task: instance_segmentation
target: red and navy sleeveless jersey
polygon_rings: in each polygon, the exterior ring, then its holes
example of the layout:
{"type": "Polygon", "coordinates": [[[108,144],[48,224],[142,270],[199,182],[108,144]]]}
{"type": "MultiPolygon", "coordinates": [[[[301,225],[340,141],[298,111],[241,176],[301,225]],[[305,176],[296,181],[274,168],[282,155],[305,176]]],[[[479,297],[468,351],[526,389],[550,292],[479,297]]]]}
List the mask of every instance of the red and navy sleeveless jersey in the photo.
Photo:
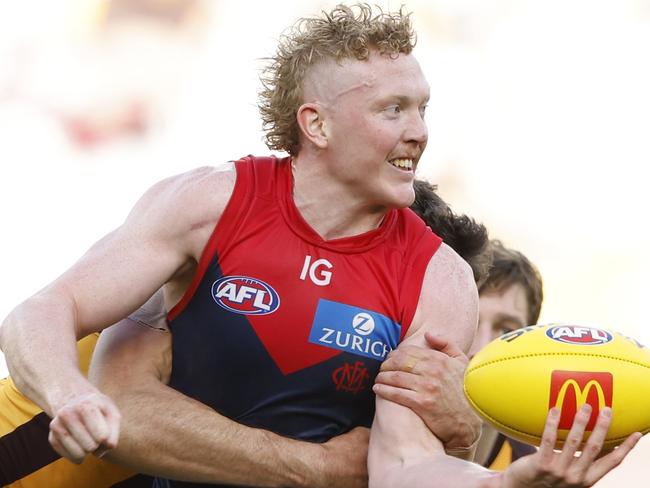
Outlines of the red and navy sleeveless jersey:
{"type": "Polygon", "coordinates": [[[247,157],[235,162],[237,177],[233,193],[201,257],[196,273],[185,295],[168,316],[173,338],[171,386],[242,424],[266,429],[288,437],[321,443],[356,426],[370,426],[374,413],[374,397],[371,388],[382,360],[402,340],[414,316],[426,267],[442,241],[410,209],[389,210],[380,227],[361,235],[325,241],[304,220],[293,202],[293,179],[290,159],[247,157]]]}

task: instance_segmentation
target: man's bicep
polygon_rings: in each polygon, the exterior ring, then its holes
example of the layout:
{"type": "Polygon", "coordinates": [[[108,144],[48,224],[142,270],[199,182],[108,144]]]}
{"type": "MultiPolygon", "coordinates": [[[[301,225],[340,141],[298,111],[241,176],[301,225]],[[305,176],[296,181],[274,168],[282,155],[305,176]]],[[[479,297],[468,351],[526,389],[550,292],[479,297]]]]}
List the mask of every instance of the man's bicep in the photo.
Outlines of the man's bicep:
{"type": "Polygon", "coordinates": [[[42,292],[69,300],[74,308],[78,337],[100,330],[126,316],[143,303],[155,292],[182,263],[182,255],[173,250],[173,244],[155,243],[145,242],[145,238],[129,235],[129,229],[119,229],[97,242],[75,265],[42,292]],[[129,242],[139,240],[137,244],[129,242]]]}
{"type": "Polygon", "coordinates": [[[209,168],[203,168],[158,183],[146,192],[133,208],[123,225],[100,240],[70,269],[45,290],[72,301],[75,310],[78,337],[102,329],[128,315],[147,300],[158,289],[175,276],[177,272],[197,258],[214,227],[232,191],[235,176],[209,168]]]}

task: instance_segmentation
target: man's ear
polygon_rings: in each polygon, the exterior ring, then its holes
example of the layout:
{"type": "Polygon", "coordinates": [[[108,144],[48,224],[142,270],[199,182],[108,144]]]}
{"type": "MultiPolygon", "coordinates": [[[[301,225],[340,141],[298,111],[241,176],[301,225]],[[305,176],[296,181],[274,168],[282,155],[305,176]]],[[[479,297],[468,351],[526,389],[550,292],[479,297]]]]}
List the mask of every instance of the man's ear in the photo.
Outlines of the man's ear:
{"type": "Polygon", "coordinates": [[[306,103],[299,108],[296,117],[300,128],[305,138],[317,147],[323,149],[327,147],[328,143],[328,133],[324,115],[323,107],[316,103],[306,103]]]}

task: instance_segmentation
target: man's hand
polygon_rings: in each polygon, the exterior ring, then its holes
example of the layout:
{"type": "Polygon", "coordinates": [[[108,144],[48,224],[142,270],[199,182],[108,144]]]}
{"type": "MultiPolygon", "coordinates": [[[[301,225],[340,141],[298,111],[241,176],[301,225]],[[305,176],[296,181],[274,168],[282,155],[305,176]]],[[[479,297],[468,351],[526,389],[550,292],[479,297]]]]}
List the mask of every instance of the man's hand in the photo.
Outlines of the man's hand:
{"type": "Polygon", "coordinates": [[[321,446],[326,450],[323,457],[323,471],[320,481],[319,488],[367,488],[368,482],[367,460],[369,440],[369,428],[357,427],[349,432],[333,438],[321,446]]]}
{"type": "Polygon", "coordinates": [[[53,448],[62,456],[77,464],[81,463],[87,454],[94,453],[100,457],[107,451],[116,447],[118,442],[121,416],[113,401],[108,397],[95,390],[71,397],[54,411],[54,417],[50,425],[49,441],[53,448]]]}
{"type": "Polygon", "coordinates": [[[432,350],[415,346],[403,346],[391,353],[382,365],[373,388],[376,394],[386,399],[410,408],[422,419],[430,430],[443,442],[445,449],[452,453],[470,449],[476,443],[481,431],[481,420],[471,408],[464,396],[462,388],[464,371],[468,362],[466,355],[454,344],[427,332],[425,336],[432,350]]]}
{"type": "Polygon", "coordinates": [[[505,488],[580,488],[592,486],[606,474],[620,464],[641,437],[640,433],[631,434],[621,445],[611,452],[599,458],[612,417],[611,408],[604,408],[600,411],[597,422],[580,455],[576,454],[582,440],[585,429],[591,415],[591,406],[585,404],[577,413],[572,427],[562,450],[558,452],[554,451],[560,417],[560,411],[555,407],[549,411],[539,451],[532,455],[521,458],[511,465],[503,474],[500,487],[505,488]]]}

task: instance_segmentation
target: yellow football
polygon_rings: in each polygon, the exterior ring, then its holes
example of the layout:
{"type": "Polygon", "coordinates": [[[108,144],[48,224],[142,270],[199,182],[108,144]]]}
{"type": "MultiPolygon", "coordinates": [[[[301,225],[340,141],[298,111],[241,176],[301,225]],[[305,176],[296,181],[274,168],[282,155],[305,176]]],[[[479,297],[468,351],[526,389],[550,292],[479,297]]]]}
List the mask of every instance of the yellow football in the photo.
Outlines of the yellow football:
{"type": "Polygon", "coordinates": [[[467,367],[464,380],[464,391],[470,403],[483,419],[508,436],[535,445],[540,444],[548,410],[556,405],[561,411],[557,448],[561,446],[572,424],[577,409],[585,402],[593,406],[592,416],[587,426],[587,433],[593,429],[599,410],[605,406],[613,408],[613,418],[605,443],[606,448],[616,446],[633,432],[647,433],[650,429],[650,351],[634,339],[613,331],[597,327],[554,324],[525,327],[497,338],[476,354],[467,367]]]}

